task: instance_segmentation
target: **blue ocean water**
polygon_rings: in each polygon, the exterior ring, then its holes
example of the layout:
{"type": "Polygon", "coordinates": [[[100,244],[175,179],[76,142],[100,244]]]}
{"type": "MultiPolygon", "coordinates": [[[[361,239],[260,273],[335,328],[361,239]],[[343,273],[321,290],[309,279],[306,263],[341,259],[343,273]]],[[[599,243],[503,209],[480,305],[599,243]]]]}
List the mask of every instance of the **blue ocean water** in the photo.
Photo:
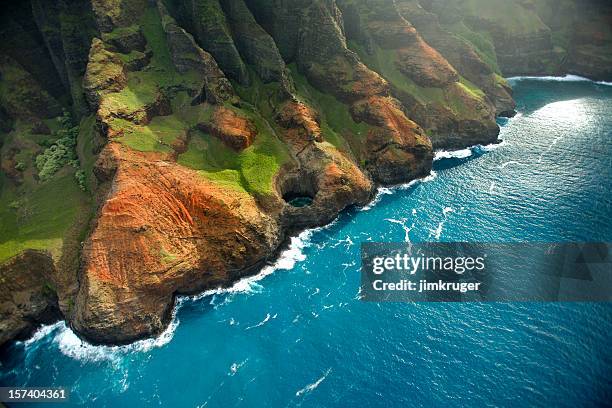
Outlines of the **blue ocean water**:
{"type": "Polygon", "coordinates": [[[7,354],[0,369],[0,385],[69,387],[72,396],[69,404],[107,407],[188,406],[227,407],[303,407],[540,406],[603,406],[612,403],[612,306],[608,304],[533,303],[489,304],[367,303],[359,300],[359,243],[366,241],[475,241],[508,242],[612,241],[612,87],[591,82],[516,80],[514,86],[519,113],[516,118],[500,121],[503,144],[438,155],[433,174],[424,181],[397,188],[381,190],[374,205],[345,212],[332,225],[297,236],[275,266],[265,269],[260,276],[240,282],[230,291],[181,300],[172,326],[160,338],[122,347],[94,347],[83,343],[61,323],[44,329],[30,341],[16,345],[7,354]]]}

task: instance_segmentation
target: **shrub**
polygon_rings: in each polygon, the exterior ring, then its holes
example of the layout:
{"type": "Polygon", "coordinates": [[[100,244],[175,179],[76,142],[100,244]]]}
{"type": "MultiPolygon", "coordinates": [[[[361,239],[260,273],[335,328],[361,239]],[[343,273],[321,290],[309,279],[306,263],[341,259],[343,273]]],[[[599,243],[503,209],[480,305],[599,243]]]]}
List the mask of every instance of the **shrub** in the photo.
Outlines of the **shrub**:
{"type": "Polygon", "coordinates": [[[78,168],[78,158],[76,152],[76,146],[79,127],[75,126],[69,114],[65,111],[63,116],[59,117],[60,129],[54,134],[57,138],[52,144],[36,157],[36,166],[38,170],[38,176],[43,181],[48,179],[66,164],[71,164],[78,168]]]}
{"type": "Polygon", "coordinates": [[[75,174],[75,178],[77,183],[79,187],[82,191],[86,191],[87,189],[87,183],[86,185],[87,178],[85,172],[82,170],[77,170],[75,174]]]}

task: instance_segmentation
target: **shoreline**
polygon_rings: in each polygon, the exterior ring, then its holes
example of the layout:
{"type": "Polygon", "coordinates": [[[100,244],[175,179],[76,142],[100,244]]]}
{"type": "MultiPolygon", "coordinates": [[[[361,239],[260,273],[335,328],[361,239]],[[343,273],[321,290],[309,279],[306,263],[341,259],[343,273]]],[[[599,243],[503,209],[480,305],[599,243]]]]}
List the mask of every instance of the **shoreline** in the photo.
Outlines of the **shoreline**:
{"type": "MultiPolygon", "coordinates": [[[[99,344],[93,343],[78,335],[66,319],[59,320],[51,324],[38,327],[27,340],[14,341],[5,345],[6,349],[16,344],[23,344],[28,347],[59,328],[66,331],[79,341],[81,347],[88,347],[110,349],[114,350],[121,348],[149,350],[153,347],[165,345],[172,339],[174,331],[180,322],[177,317],[178,312],[183,302],[190,300],[197,301],[212,295],[236,292],[248,292],[251,288],[251,284],[259,281],[278,270],[287,270],[292,268],[296,261],[305,259],[301,250],[307,246],[307,240],[313,232],[331,227],[336,223],[338,218],[345,208],[335,216],[332,221],[324,225],[298,230],[296,235],[288,234],[268,260],[262,260],[261,264],[252,267],[256,272],[251,274],[247,271],[244,275],[229,285],[208,289],[193,295],[182,294],[174,295],[169,310],[167,323],[164,328],[158,335],[139,338],[125,343],[99,344]]],[[[370,201],[358,209],[358,211],[368,211],[381,201],[383,195],[393,194],[395,190],[401,190],[406,189],[420,182],[431,181],[437,177],[437,173],[433,169],[427,176],[404,183],[388,186],[378,186],[374,189],[370,201]]],[[[486,145],[475,145],[460,149],[452,150],[435,150],[433,161],[449,158],[465,158],[471,156],[474,148],[481,147],[488,151],[495,149],[504,145],[505,141],[501,139],[499,142],[486,145]]],[[[601,85],[612,85],[608,82],[600,82],[568,74],[564,76],[518,76],[505,78],[509,81],[533,80],[542,81],[575,82],[589,82],[601,85]]]]}
{"type": "MultiPolygon", "coordinates": [[[[146,352],[156,347],[160,347],[171,341],[180,322],[178,314],[183,304],[188,301],[196,302],[213,295],[237,293],[248,293],[252,291],[255,284],[270,275],[280,270],[291,270],[296,262],[303,261],[306,257],[301,250],[309,246],[309,239],[313,233],[333,227],[342,213],[348,209],[344,208],[331,222],[321,226],[303,229],[295,235],[288,235],[281,245],[277,249],[276,254],[270,262],[263,262],[263,266],[259,268],[257,273],[241,277],[230,285],[213,288],[191,295],[183,294],[175,295],[170,312],[169,322],[161,333],[155,336],[141,338],[127,343],[107,344],[96,344],[82,337],[72,328],[67,320],[59,320],[53,323],[39,327],[28,339],[14,342],[15,345],[22,345],[27,349],[50,334],[59,330],[53,341],[57,341],[60,348],[64,354],[76,359],[83,358],[88,361],[109,360],[104,355],[110,353],[146,352]],[[80,357],[78,353],[67,351],[67,347],[76,346],[85,355],[80,357]]],[[[384,195],[391,195],[398,191],[407,189],[417,184],[432,181],[437,178],[437,173],[433,170],[427,176],[404,183],[388,186],[379,186],[375,189],[371,200],[363,206],[358,207],[357,211],[368,211],[378,204],[384,195]]],[[[466,158],[474,154],[473,149],[479,147],[488,152],[504,145],[504,141],[485,145],[474,145],[466,148],[454,150],[446,150],[442,149],[435,151],[433,161],[451,158],[466,158]]]]}

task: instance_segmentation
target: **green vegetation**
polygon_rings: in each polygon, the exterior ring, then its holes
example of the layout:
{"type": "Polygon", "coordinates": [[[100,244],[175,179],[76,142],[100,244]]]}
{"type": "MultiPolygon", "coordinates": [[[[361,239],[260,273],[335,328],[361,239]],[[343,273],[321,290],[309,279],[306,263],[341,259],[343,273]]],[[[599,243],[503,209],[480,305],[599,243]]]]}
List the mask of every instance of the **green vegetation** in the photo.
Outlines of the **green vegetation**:
{"type": "Polygon", "coordinates": [[[69,168],[65,167],[47,181],[43,183],[33,183],[28,181],[24,186],[16,187],[4,175],[0,175],[2,190],[0,194],[0,263],[26,249],[50,250],[54,256],[59,255],[66,234],[79,215],[83,205],[88,203],[89,198],[79,189],[69,168]]]}
{"type": "Polygon", "coordinates": [[[36,166],[38,170],[38,176],[43,181],[47,180],[56,173],[59,169],[68,164],[78,167],[78,158],[75,150],[79,128],[73,124],[72,120],[66,111],[63,116],[57,119],[62,127],[55,133],[56,138],[55,142],[42,153],[36,157],[36,166]]]}
{"type": "Polygon", "coordinates": [[[535,11],[522,5],[518,2],[503,0],[466,0],[462,2],[462,9],[471,16],[486,20],[500,27],[505,31],[511,34],[519,34],[532,33],[547,28],[535,11]]]}
{"type": "Polygon", "coordinates": [[[94,153],[94,138],[95,116],[93,115],[82,118],[79,128],[79,133],[77,139],[77,144],[76,149],[80,164],[81,170],[85,179],[84,183],[79,179],[83,178],[75,173],[75,177],[82,190],[81,184],[85,185],[85,190],[93,188],[93,170],[96,159],[96,155],[94,153]]]}
{"type": "Polygon", "coordinates": [[[500,73],[501,71],[498,65],[496,53],[493,41],[489,33],[475,31],[467,26],[461,21],[460,21],[448,27],[455,35],[471,44],[474,50],[482,60],[484,62],[496,73],[500,73]]]}
{"type": "Polygon", "coordinates": [[[359,54],[360,58],[367,66],[376,71],[391,83],[391,85],[401,92],[409,94],[421,104],[425,106],[431,104],[438,105],[449,109],[456,115],[460,117],[470,117],[474,112],[468,108],[462,95],[477,100],[482,100],[484,96],[484,92],[465,78],[461,77],[459,82],[452,84],[447,88],[423,87],[418,85],[396,67],[396,51],[391,49],[387,50],[376,46],[373,54],[369,54],[358,44],[354,43],[350,43],[350,47],[359,54]]]}
{"type": "Polygon", "coordinates": [[[146,126],[138,125],[124,119],[114,118],[111,122],[111,126],[116,129],[123,129],[124,135],[116,139],[135,150],[142,151],[173,152],[172,143],[176,141],[179,137],[183,137],[187,129],[187,125],[175,116],[171,115],[169,116],[160,116],[153,118],[151,122],[146,126]]]}
{"type": "Polygon", "coordinates": [[[119,27],[115,28],[109,33],[102,33],[102,39],[105,41],[110,41],[119,40],[126,37],[137,35],[140,28],[135,24],[127,27],[119,27]]]}
{"type": "Polygon", "coordinates": [[[474,99],[482,99],[485,97],[485,93],[479,88],[474,84],[465,78],[461,77],[459,82],[459,86],[466,92],[470,94],[474,99]]]}
{"type": "Polygon", "coordinates": [[[163,248],[164,247],[160,248],[159,253],[161,259],[163,263],[167,264],[172,262],[176,260],[177,256],[168,252],[163,248]]]}
{"type": "MultiPolygon", "coordinates": [[[[71,235],[77,233],[72,227],[79,219],[88,215],[91,207],[91,196],[83,191],[88,190],[85,181],[93,166],[93,153],[78,156],[85,158],[87,167],[79,168],[79,161],[77,157],[77,144],[85,141],[86,134],[79,131],[79,127],[74,125],[68,114],[44,121],[51,131],[51,135],[31,133],[40,127],[18,121],[12,133],[4,135],[3,156],[12,151],[17,151],[14,157],[20,176],[19,183],[0,171],[0,263],[27,249],[49,250],[55,258],[60,256],[63,244],[68,239],[77,239],[71,235]]],[[[94,124],[96,120],[93,116],[83,122],[94,124]]]]}
{"type": "MultiPolygon", "coordinates": [[[[152,54],[151,60],[146,70],[128,73],[127,86],[120,91],[106,95],[102,102],[102,109],[113,112],[121,112],[128,116],[143,119],[147,108],[156,103],[173,89],[182,85],[192,87],[198,76],[195,72],[184,74],[179,74],[173,65],[163,29],[157,9],[153,7],[146,10],[142,17],[140,27],[152,54]]],[[[168,152],[172,150],[170,146],[175,139],[183,134],[188,127],[175,116],[155,117],[149,125],[137,125],[131,121],[114,117],[110,123],[112,128],[117,132],[121,131],[125,135],[115,139],[134,149],[141,151],[151,151],[168,152]]],[[[119,55],[125,61],[139,56],[137,55],[119,55]]],[[[133,26],[121,30],[137,30],[139,26],[133,26]]],[[[124,33],[115,33],[116,36],[124,33]]]]}
{"type": "Polygon", "coordinates": [[[200,171],[203,176],[220,184],[256,195],[268,195],[272,193],[272,183],[274,177],[282,165],[290,159],[285,146],[280,142],[267,122],[257,112],[230,106],[226,106],[251,119],[256,125],[258,132],[253,144],[244,150],[237,152],[229,148],[217,138],[196,130],[191,132],[191,136],[187,151],[179,156],[177,163],[200,171]]]}
{"type": "Polygon", "coordinates": [[[247,87],[241,85],[235,81],[231,81],[234,89],[243,102],[247,102],[260,112],[262,116],[269,120],[273,119],[275,106],[282,102],[282,96],[281,87],[278,82],[263,83],[263,82],[251,66],[246,66],[252,83],[247,87]]]}
{"type": "Polygon", "coordinates": [[[296,65],[292,64],[288,66],[294,80],[298,96],[302,98],[304,102],[318,111],[320,115],[321,123],[320,125],[323,137],[327,141],[340,150],[345,152],[352,153],[359,152],[369,128],[368,124],[355,122],[350,113],[348,106],[329,94],[323,93],[311,86],[305,76],[299,73],[296,65]]]}
{"type": "Polygon", "coordinates": [[[398,89],[411,95],[423,104],[435,102],[441,104],[445,103],[444,91],[440,88],[428,88],[419,86],[399,70],[396,65],[397,58],[396,51],[392,49],[383,49],[377,46],[375,47],[374,54],[370,54],[365,51],[361,45],[351,42],[349,45],[359,56],[362,61],[370,68],[377,72],[398,89]]]}

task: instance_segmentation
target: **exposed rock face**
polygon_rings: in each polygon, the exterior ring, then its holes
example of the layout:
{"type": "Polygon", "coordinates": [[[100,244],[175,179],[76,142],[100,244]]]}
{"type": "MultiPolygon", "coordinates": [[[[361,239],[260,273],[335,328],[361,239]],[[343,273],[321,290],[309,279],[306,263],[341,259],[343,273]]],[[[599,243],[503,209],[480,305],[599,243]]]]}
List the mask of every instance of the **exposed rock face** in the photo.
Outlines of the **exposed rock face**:
{"type": "Polygon", "coordinates": [[[97,26],[101,32],[110,32],[117,28],[132,26],[133,24],[137,22],[142,13],[148,7],[148,0],[90,0],[92,9],[96,18],[97,26]]]}
{"type": "Polygon", "coordinates": [[[203,130],[220,139],[227,145],[233,149],[237,150],[241,150],[249,146],[253,143],[257,131],[254,125],[249,119],[242,116],[230,109],[220,106],[215,109],[210,125],[204,124],[199,125],[203,130]]]}
{"type": "Polygon", "coordinates": [[[430,173],[434,148],[458,148],[497,141],[496,115],[512,115],[515,107],[510,88],[501,75],[570,73],[611,80],[610,4],[592,0],[586,8],[571,0],[285,0],[277,3],[266,0],[72,0],[53,3],[10,0],[0,19],[0,132],[26,131],[38,135],[27,142],[15,137],[3,145],[0,168],[13,187],[25,183],[17,157],[25,151],[36,154],[45,147],[35,141],[52,133],[48,124],[66,108],[78,117],[89,112],[76,143],[81,170],[96,178],[89,185],[97,200],[97,212],[88,230],[81,219],[59,253],[27,251],[0,265],[0,343],[26,335],[38,324],[64,317],[86,339],[100,343],[123,343],[160,333],[169,321],[175,296],[230,284],[273,258],[290,232],[331,222],[346,206],[366,204],[378,185],[403,183],[430,173]],[[308,199],[309,205],[293,207],[295,198],[308,199]]]}
{"type": "Polygon", "coordinates": [[[359,17],[357,21],[352,21],[351,32],[366,50],[363,57],[370,66],[389,78],[391,85],[391,91],[402,103],[409,117],[424,127],[429,135],[435,148],[446,147],[458,147],[470,144],[485,144],[494,142],[497,138],[498,129],[494,119],[495,110],[491,102],[479,93],[474,92],[465,86],[455,68],[438,52],[425,42],[421,36],[400,12],[411,15],[405,8],[386,7],[384,1],[354,1],[342,3],[344,8],[351,10],[359,17]]]}
{"type": "Polygon", "coordinates": [[[122,61],[114,54],[106,50],[104,43],[100,39],[94,38],[90,50],[88,68],[84,80],[85,95],[88,101],[91,106],[97,106],[100,102],[103,93],[108,92],[117,92],[125,88],[127,82],[126,69],[122,61]]]}
{"type": "Polygon", "coordinates": [[[243,0],[228,0],[222,1],[222,5],[227,14],[228,21],[232,29],[234,40],[241,54],[247,63],[252,65],[260,77],[264,82],[277,81],[286,81],[286,75],[285,65],[273,39],[266,31],[261,28],[252,15],[243,0]]]}
{"type": "Polygon", "coordinates": [[[371,180],[354,162],[327,143],[321,143],[321,130],[314,110],[301,102],[289,101],[279,107],[276,120],[283,129],[282,136],[297,161],[296,165],[282,174],[277,181],[277,190],[285,202],[282,214],[283,225],[289,229],[322,225],[331,221],[343,209],[350,205],[363,205],[370,199],[374,186],[371,180]],[[307,197],[313,200],[309,206],[296,208],[286,203],[293,197],[307,197]]]}
{"type": "Polygon", "coordinates": [[[234,93],[231,85],[211,55],[200,48],[195,41],[192,35],[188,33],[176,23],[174,19],[170,16],[162,2],[158,1],[157,3],[173,64],[178,72],[182,74],[195,71],[201,78],[197,89],[190,90],[192,95],[196,97],[194,101],[207,101],[214,104],[219,104],[229,100],[233,97],[234,93]]]}
{"type": "Polygon", "coordinates": [[[174,293],[195,293],[204,289],[228,284],[258,265],[272,253],[282,236],[276,221],[259,209],[254,199],[247,194],[221,188],[201,177],[196,172],[152,156],[132,152],[113,141],[106,146],[103,156],[111,156],[98,164],[100,165],[113,161],[114,173],[112,192],[100,210],[96,226],[83,251],[84,267],[81,286],[76,304],[77,312],[74,323],[75,327],[89,338],[98,342],[126,342],[147,334],[159,333],[168,321],[174,293]]]}
{"type": "Polygon", "coordinates": [[[41,324],[50,323],[55,321],[61,317],[58,304],[58,299],[55,290],[54,277],[55,271],[53,262],[49,254],[38,251],[28,250],[0,265],[0,280],[1,284],[0,299],[0,347],[13,339],[23,339],[30,335],[41,324]]]}
{"type": "Polygon", "coordinates": [[[229,76],[242,84],[248,84],[248,74],[244,63],[233,40],[226,17],[218,0],[189,0],[185,2],[173,2],[178,14],[178,20],[186,26],[193,34],[202,48],[211,53],[224,72],[229,76]]]}

